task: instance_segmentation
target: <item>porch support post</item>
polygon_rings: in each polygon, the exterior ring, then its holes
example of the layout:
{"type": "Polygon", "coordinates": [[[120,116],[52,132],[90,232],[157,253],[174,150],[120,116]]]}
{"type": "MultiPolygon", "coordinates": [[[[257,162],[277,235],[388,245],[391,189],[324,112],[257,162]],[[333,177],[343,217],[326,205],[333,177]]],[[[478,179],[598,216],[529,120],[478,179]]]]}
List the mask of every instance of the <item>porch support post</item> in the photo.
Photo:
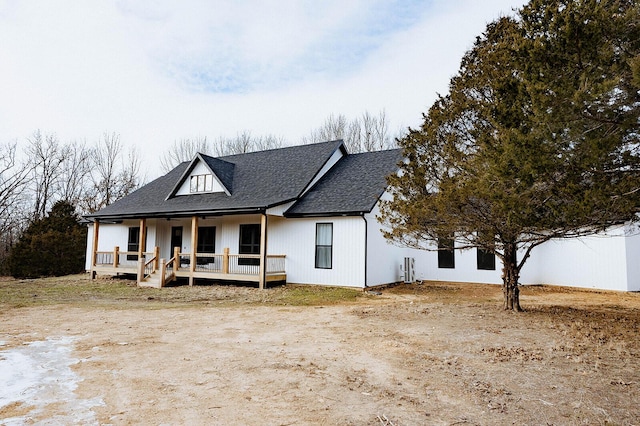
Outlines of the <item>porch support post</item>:
{"type": "Polygon", "coordinates": [[[140,237],[138,255],[138,259],[142,259],[143,255],[146,250],[146,218],[145,220],[144,218],[140,220],[140,237]]]}
{"type": "Polygon", "coordinates": [[[99,235],[99,221],[96,219],[93,224],[93,234],[92,247],[91,268],[90,275],[91,279],[95,279],[96,275],[95,267],[97,262],[98,241],[99,235]]]}
{"type": "Polygon", "coordinates": [[[259,289],[264,289],[266,282],[267,255],[267,224],[268,224],[266,212],[261,215],[261,226],[260,249],[260,264],[259,289]]]}
{"type": "Polygon", "coordinates": [[[119,246],[115,246],[114,248],[113,257],[113,267],[114,269],[118,267],[119,261],[119,246]]]}
{"type": "Polygon", "coordinates": [[[224,274],[228,274],[229,272],[229,255],[230,249],[227,247],[225,247],[223,253],[223,260],[222,273],[224,274]]]}
{"type": "Polygon", "coordinates": [[[198,236],[198,219],[197,215],[192,217],[191,238],[191,245],[190,262],[190,266],[189,285],[192,286],[194,281],[194,277],[193,275],[195,271],[196,265],[196,259],[197,261],[196,255],[198,236]]]}
{"type": "Polygon", "coordinates": [[[177,276],[180,264],[180,259],[179,252],[180,254],[180,249],[179,247],[175,247],[173,248],[174,252],[174,256],[173,268],[175,276],[177,276]]]}
{"type": "Polygon", "coordinates": [[[163,287],[164,287],[166,278],[166,259],[162,258],[160,262],[160,286],[163,287]]]}
{"type": "Polygon", "coordinates": [[[154,248],[154,271],[157,271],[159,268],[159,248],[160,247],[156,246],[154,248]]]}

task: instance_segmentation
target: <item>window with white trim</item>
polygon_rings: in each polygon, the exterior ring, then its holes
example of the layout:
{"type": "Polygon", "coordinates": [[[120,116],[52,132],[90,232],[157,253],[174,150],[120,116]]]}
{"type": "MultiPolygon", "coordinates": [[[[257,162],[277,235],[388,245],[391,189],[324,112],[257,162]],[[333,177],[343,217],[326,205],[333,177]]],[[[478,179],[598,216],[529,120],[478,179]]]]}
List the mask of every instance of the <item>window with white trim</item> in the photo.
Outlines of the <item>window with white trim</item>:
{"type": "Polygon", "coordinates": [[[315,268],[322,269],[332,269],[333,223],[317,223],[316,228],[315,262],[315,268]]]}

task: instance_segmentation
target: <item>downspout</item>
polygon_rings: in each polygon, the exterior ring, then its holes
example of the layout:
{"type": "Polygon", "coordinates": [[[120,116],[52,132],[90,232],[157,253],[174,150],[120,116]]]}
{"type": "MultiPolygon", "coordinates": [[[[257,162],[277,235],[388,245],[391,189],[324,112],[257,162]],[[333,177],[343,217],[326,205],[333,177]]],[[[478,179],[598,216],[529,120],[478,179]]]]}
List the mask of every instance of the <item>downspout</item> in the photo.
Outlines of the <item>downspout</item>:
{"type": "Polygon", "coordinates": [[[364,212],[363,212],[361,217],[363,218],[365,224],[364,255],[364,288],[368,288],[367,281],[367,269],[368,257],[367,253],[368,247],[368,223],[364,212]]]}

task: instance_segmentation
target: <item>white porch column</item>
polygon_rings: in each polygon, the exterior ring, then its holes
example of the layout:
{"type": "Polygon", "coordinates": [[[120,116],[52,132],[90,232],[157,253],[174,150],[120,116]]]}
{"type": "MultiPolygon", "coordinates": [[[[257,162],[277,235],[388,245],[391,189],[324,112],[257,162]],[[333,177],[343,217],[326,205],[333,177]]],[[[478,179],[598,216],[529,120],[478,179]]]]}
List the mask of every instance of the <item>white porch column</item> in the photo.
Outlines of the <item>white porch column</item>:
{"type": "Polygon", "coordinates": [[[266,213],[263,213],[261,217],[261,226],[260,249],[260,264],[259,289],[264,289],[266,284],[267,266],[267,228],[268,222],[266,213]]]}

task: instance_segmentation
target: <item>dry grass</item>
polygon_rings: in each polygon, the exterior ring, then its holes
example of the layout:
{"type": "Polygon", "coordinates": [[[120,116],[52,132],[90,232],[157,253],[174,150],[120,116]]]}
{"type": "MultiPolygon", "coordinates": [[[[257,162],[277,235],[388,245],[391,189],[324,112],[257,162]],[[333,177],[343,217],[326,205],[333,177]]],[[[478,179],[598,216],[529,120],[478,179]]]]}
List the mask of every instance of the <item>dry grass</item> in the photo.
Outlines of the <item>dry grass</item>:
{"type": "Polygon", "coordinates": [[[55,305],[89,306],[94,305],[117,308],[145,307],[152,309],[175,307],[212,305],[263,304],[301,306],[327,305],[353,302],[368,295],[359,290],[333,287],[284,285],[272,287],[260,292],[254,286],[232,285],[198,285],[190,287],[186,285],[176,285],[160,289],[137,287],[135,280],[103,278],[91,281],[86,274],[62,277],[21,280],[0,276],[0,305],[4,308],[13,308],[55,305]]]}

